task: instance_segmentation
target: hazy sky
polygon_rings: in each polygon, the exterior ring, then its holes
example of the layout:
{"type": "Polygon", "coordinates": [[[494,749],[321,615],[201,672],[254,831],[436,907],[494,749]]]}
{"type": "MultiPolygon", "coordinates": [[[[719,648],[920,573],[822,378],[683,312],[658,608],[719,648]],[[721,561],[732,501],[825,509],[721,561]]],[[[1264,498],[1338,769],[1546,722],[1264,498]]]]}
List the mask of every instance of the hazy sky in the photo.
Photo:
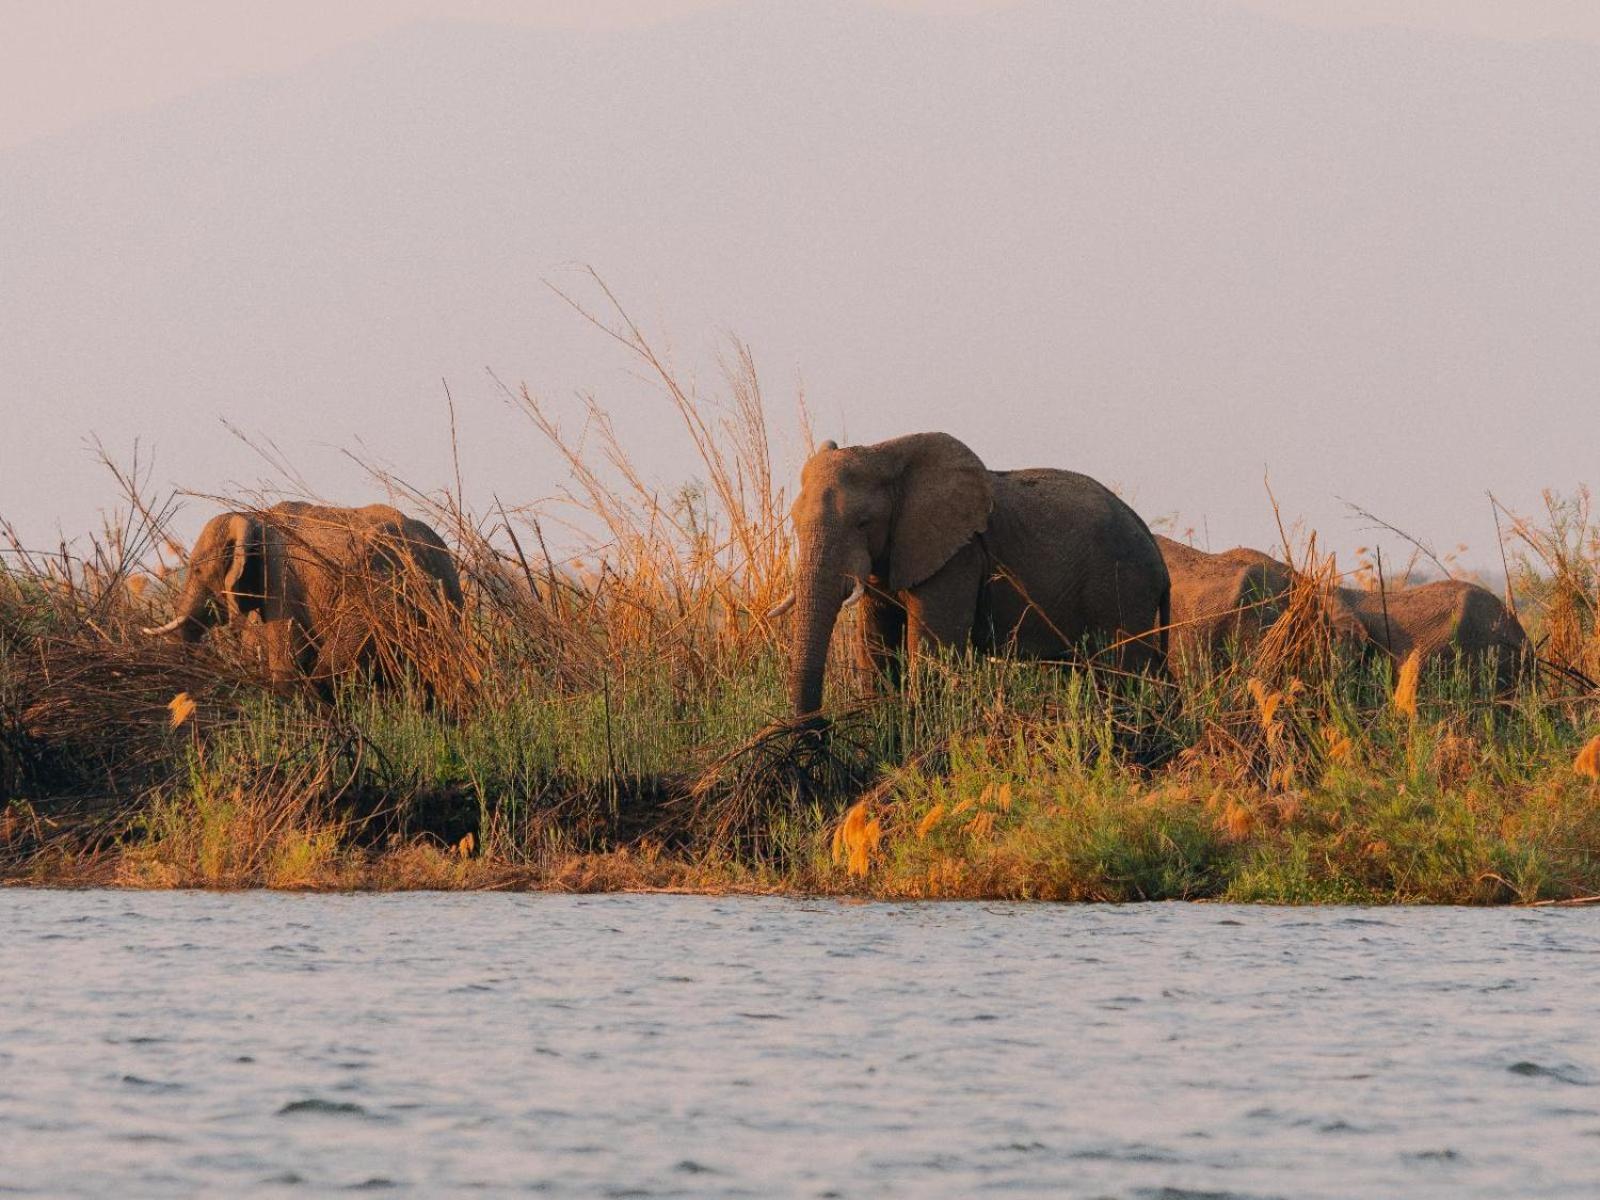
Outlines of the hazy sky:
{"type": "MultiPolygon", "coordinates": [[[[156,484],[222,493],[262,472],[222,423],[275,442],[332,499],[368,500],[371,486],[340,452],[354,447],[432,488],[447,481],[440,378],[451,381],[473,498],[537,499],[560,486],[559,465],[485,377],[484,367],[559,400],[590,388],[618,412],[654,479],[669,487],[692,469],[670,419],[609,347],[542,285],[590,262],[690,369],[708,371],[725,330],[750,340],[782,426],[803,384],[822,435],[871,440],[919,428],[950,429],[996,466],[1072,465],[1116,485],[1150,518],[1171,517],[1215,546],[1270,543],[1276,530],[1263,482],[1345,553],[1371,540],[1340,501],[1349,497],[1444,548],[1465,540],[1476,563],[1497,561],[1486,491],[1527,509],[1545,488],[1597,482],[1590,430],[1600,397],[1600,5],[1584,0],[1038,0],[1018,6],[975,0],[511,3],[507,0],[170,0],[147,4],[0,0],[0,513],[38,542],[86,531],[112,494],[82,445],[93,434],[123,455],[136,438],[157,456],[156,484]]],[[[182,521],[192,531],[208,508],[195,500],[182,521]]]]}
{"type": "MultiPolygon", "coordinates": [[[[0,147],[59,132],[94,116],[147,106],[240,75],[286,70],[328,51],[419,21],[449,19],[597,29],[621,29],[661,22],[698,10],[730,6],[733,0],[272,0],[160,0],[111,4],[104,0],[0,0],[0,147]]],[[[1244,6],[1284,18],[1335,27],[1381,24],[1404,25],[1458,34],[1511,39],[1561,37],[1600,41],[1600,4],[1592,0],[1238,0],[1244,6]]],[[[887,7],[934,13],[972,13],[1010,6],[1016,0],[877,0],[887,7]]]]}

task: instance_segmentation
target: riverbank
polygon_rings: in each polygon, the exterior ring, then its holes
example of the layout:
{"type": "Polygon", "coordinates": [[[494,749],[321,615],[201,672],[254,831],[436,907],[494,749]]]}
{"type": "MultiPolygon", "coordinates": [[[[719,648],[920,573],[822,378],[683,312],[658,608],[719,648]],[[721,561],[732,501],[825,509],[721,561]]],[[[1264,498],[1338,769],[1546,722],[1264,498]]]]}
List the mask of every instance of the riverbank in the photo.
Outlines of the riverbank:
{"type": "Polygon", "coordinates": [[[111,809],[72,823],[51,800],[13,800],[5,811],[5,882],[65,886],[747,892],[873,897],[1110,901],[1196,899],[1281,903],[1527,903],[1600,894],[1600,742],[1592,703],[1528,691],[1515,701],[1474,699],[1467,678],[1437,679],[1397,703],[1387,669],[1346,665],[1316,684],[1273,689],[1254,674],[1230,687],[1184,688],[1180,706],[1151,695],[1122,712],[1080,674],[968,660],[930,668],[905,696],[881,698],[843,713],[827,741],[774,727],[718,753],[707,728],[735,729],[748,694],[710,691],[696,712],[665,720],[666,695],[649,679],[620,682],[606,705],[495,706],[466,716],[428,711],[402,698],[352,694],[334,711],[257,695],[241,708],[204,710],[187,697],[161,725],[166,778],[111,809]],[[1168,761],[1140,766],[1126,744],[1126,729],[1155,726],[1167,714],[1168,761]]]}
{"type": "Polygon", "coordinates": [[[832,644],[825,734],[783,724],[786,629],[765,615],[792,587],[793,544],[752,366],[740,358],[726,405],[713,413],[637,343],[701,449],[696,482],[667,499],[641,484],[601,412],[589,414],[606,436],[573,443],[526,392],[527,413],[573,468],[576,553],[553,558],[538,506],[470,513],[456,493],[426,494],[374,470],[376,479],[444,534],[459,565],[467,603],[460,629],[378,653],[410,668],[400,687],[347,679],[332,704],[266,683],[246,623],[186,646],[139,633],[168,619],[182,578],[182,551],[171,535],[174,502],[142,494],[128,471],[126,506],[101,537],[46,555],[13,544],[0,561],[0,882],[141,887],[677,889],[907,898],[1202,899],[1298,903],[1494,903],[1568,899],[1600,893],[1600,530],[1587,496],[1549,497],[1540,522],[1507,517],[1507,559],[1518,614],[1541,658],[1513,695],[1488,696],[1466,670],[1345,656],[1321,616],[1328,587],[1404,587],[1411,573],[1364,557],[1345,572],[1309,536],[1293,540],[1294,591],[1270,634],[1248,649],[1138,685],[1100,673],[971,656],[921,660],[893,694],[855,667],[848,615],[832,644]]]}

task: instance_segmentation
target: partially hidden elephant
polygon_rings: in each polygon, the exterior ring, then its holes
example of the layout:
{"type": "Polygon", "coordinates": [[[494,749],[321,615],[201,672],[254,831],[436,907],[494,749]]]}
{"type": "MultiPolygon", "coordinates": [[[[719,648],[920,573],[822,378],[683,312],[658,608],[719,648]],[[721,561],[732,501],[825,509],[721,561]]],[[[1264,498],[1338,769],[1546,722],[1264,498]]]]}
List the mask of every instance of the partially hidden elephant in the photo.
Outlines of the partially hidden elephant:
{"type": "MultiPolygon", "coordinates": [[[[1258,550],[1239,546],[1219,553],[1207,552],[1163,536],[1156,538],[1172,579],[1172,656],[1177,667],[1220,666],[1226,654],[1252,648],[1286,611],[1297,575],[1290,566],[1258,550]]],[[[1365,625],[1340,589],[1330,588],[1319,600],[1320,613],[1336,645],[1358,654],[1369,639],[1365,625]]]]}
{"type": "Polygon", "coordinates": [[[1416,652],[1424,668],[1453,669],[1457,661],[1474,674],[1478,683],[1502,695],[1510,693],[1535,663],[1531,646],[1519,619],[1496,594],[1479,585],[1461,580],[1442,580],[1414,586],[1381,590],[1341,588],[1340,593],[1362,621],[1372,643],[1401,663],[1416,652]]]}
{"type": "Polygon", "coordinates": [[[863,607],[856,661],[893,679],[901,656],[969,646],[983,652],[1055,660],[1110,652],[1105,660],[1128,672],[1164,672],[1171,592],[1167,570],[1147,525],[1127,504],[1098,482],[1072,471],[1049,469],[990,471],[969,447],[948,434],[929,431],[847,449],[825,441],[805,464],[792,514],[799,545],[795,591],[768,615],[794,610],[787,689],[794,717],[810,718],[820,710],[830,638],[842,608],[859,600],[863,607]]]}
{"type": "Polygon", "coordinates": [[[457,621],[464,601],[457,566],[443,541],[431,527],[383,503],[348,509],[289,501],[262,510],[225,512],[207,522],[189,555],[187,575],[171,621],[143,632],[154,636],[177,635],[192,643],[223,622],[244,628],[276,684],[310,681],[327,697],[335,680],[363,668],[389,679],[419,656],[415,653],[433,620],[457,621]],[[260,625],[246,622],[255,613],[260,625]]]}

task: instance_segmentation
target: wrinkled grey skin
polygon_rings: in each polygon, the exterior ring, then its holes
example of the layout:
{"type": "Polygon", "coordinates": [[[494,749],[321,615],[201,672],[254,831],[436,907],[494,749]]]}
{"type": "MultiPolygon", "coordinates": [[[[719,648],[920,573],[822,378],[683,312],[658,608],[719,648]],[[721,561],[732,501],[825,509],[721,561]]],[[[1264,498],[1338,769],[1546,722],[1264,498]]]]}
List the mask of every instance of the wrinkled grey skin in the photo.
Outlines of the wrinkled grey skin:
{"type": "MultiPolygon", "coordinates": [[[[1297,574],[1290,566],[1262,552],[1241,546],[1215,554],[1160,536],[1156,537],[1172,581],[1172,657],[1175,666],[1220,666],[1229,652],[1252,648],[1285,612],[1297,574]]],[[[1337,645],[1354,652],[1362,653],[1369,638],[1364,624],[1339,589],[1322,598],[1322,614],[1337,645]]]]}
{"type": "Polygon", "coordinates": [[[842,606],[860,584],[864,608],[857,659],[893,677],[900,653],[913,656],[934,648],[974,646],[981,651],[1060,660],[1111,647],[1105,661],[1130,671],[1162,671],[1165,659],[1169,598],[1168,573],[1147,526],[1126,504],[1093,479],[1063,470],[990,471],[967,446],[945,433],[921,433],[843,450],[828,441],[806,462],[792,514],[799,543],[788,687],[794,716],[813,716],[821,706],[828,645],[842,606]]]}
{"type": "Polygon", "coordinates": [[[1374,646],[1391,654],[1401,664],[1415,651],[1419,653],[1423,666],[1451,668],[1458,658],[1472,670],[1482,685],[1502,695],[1512,692],[1534,663],[1533,653],[1522,625],[1499,597],[1479,585],[1457,580],[1444,580],[1411,587],[1388,589],[1384,592],[1344,588],[1339,591],[1360,618],[1374,646]]]}
{"type": "Polygon", "coordinates": [[[345,509],[288,501],[264,510],[222,513],[207,523],[194,545],[174,618],[162,627],[144,631],[157,636],[176,635],[192,643],[223,622],[243,627],[252,613],[260,620],[250,631],[274,683],[310,680],[325,692],[338,677],[374,663],[373,654],[380,630],[389,635],[386,646],[404,643],[408,629],[425,624],[430,613],[459,614],[463,597],[456,565],[443,542],[432,528],[384,504],[345,509]]]}

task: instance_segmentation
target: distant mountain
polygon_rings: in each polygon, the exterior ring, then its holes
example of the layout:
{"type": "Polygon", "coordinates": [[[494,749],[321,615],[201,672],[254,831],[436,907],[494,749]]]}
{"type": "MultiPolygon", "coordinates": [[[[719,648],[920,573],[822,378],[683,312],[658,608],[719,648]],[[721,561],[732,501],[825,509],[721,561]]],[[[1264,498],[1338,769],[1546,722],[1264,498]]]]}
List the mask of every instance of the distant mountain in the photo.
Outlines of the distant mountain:
{"type": "Polygon", "coordinates": [[[591,388],[629,418],[663,484],[691,470],[669,418],[628,375],[626,362],[540,283],[587,261],[688,363],[706,363],[723,329],[752,341],[773,399],[787,407],[801,377],[822,433],[868,440],[925,427],[955,431],[995,465],[1070,464],[1119,485],[1149,517],[1177,513],[1217,545],[1272,540],[1264,469],[1287,513],[1303,513],[1347,548],[1365,539],[1334,498],[1344,495],[1444,545],[1468,539],[1478,562],[1495,558],[1485,488],[1527,505],[1542,487],[1595,479],[1600,348],[1600,50],[1569,43],[1502,44],[1383,29],[1348,34],[1295,26],[1196,0],[1065,0],[968,18],[925,18],[847,3],[765,0],[638,32],[579,34],[456,24],[415,27],[280,76],[232,84],[0,155],[0,509],[33,535],[82,530],[109,493],[79,447],[91,430],[118,449],[138,435],[157,448],[159,478],[213,491],[262,472],[216,418],[271,436],[329,495],[363,495],[366,484],[331,448],[362,442],[421,484],[448,477],[441,376],[461,409],[466,474],[481,496],[528,499],[555,490],[556,465],[482,374],[485,366],[550,395],[591,388]]]}

